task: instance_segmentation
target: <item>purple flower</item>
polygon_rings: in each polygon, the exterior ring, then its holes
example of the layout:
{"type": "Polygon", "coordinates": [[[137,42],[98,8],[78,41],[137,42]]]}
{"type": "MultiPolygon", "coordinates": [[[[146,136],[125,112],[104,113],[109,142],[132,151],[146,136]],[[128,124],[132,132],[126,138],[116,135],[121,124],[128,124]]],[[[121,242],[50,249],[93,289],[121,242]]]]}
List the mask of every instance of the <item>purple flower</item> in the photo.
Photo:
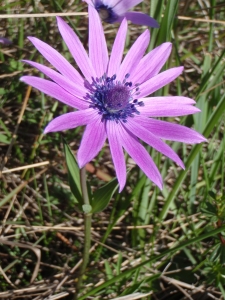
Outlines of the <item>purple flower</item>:
{"type": "Polygon", "coordinates": [[[157,28],[159,27],[157,21],[146,14],[138,12],[133,12],[127,11],[136,5],[143,1],[144,0],[82,0],[84,1],[88,4],[92,5],[98,12],[102,20],[108,23],[113,23],[122,21],[125,16],[127,18],[126,19],[131,21],[135,24],[144,25],[157,28]]]}
{"type": "Polygon", "coordinates": [[[52,80],[31,76],[23,76],[21,80],[48,95],[77,110],[64,114],[52,120],[45,129],[44,133],[67,130],[82,126],[86,126],[77,155],[78,164],[81,169],[97,155],[108,137],[111,154],[121,191],[126,183],[126,167],[124,155],[124,149],[143,171],[158,187],[162,189],[162,179],[157,167],[139,139],[171,159],[184,169],[183,163],[176,153],[166,144],[161,140],[168,140],[182,142],[190,144],[199,143],[206,140],[202,135],[187,127],[155,119],[155,117],[176,117],[196,113],[200,110],[193,106],[194,100],[182,96],[146,97],[171,82],[181,74],[183,67],[175,67],[159,73],[171,52],[171,44],[166,42],[145,55],[144,54],[149,44],[150,37],[148,29],[139,36],[122,61],[127,29],[127,19],[123,20],[115,39],[110,58],[108,55],[107,46],[101,22],[95,9],[89,5],[89,56],[86,52],[78,37],[73,31],[61,18],[57,18],[59,30],[74,59],[79,67],[83,76],[62,56],[53,48],[36,38],[28,38],[39,51],[55,68],[58,72],[48,67],[32,61],[25,61],[45,74],[52,80]]]}
{"type": "Polygon", "coordinates": [[[4,45],[9,45],[13,43],[8,39],[3,37],[0,37],[0,43],[4,45]]]}

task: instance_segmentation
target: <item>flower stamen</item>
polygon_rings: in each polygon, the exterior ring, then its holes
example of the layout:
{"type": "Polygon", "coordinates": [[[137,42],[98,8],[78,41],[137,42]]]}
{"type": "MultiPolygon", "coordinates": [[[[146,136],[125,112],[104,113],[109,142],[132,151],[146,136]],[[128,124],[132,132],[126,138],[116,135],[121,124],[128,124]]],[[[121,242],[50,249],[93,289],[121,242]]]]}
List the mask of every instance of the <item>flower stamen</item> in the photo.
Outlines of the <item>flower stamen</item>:
{"type": "Polygon", "coordinates": [[[145,104],[141,101],[139,101],[134,97],[139,94],[139,88],[137,83],[133,87],[133,83],[127,81],[130,75],[126,74],[122,82],[116,80],[116,74],[109,78],[105,73],[103,76],[93,81],[92,88],[87,96],[87,100],[91,101],[90,107],[98,110],[98,112],[102,117],[102,121],[107,120],[116,121],[117,124],[119,121],[126,122],[128,117],[134,117],[134,114],[139,114],[137,107],[143,106],[145,104]]]}

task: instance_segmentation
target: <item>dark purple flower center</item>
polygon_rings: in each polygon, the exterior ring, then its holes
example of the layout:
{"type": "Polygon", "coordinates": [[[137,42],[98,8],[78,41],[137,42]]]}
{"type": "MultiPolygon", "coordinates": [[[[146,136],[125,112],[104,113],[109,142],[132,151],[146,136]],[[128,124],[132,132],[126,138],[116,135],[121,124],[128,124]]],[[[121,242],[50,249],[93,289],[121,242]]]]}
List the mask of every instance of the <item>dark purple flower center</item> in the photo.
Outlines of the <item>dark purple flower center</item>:
{"type": "Polygon", "coordinates": [[[128,117],[134,117],[135,114],[139,114],[139,111],[137,109],[138,106],[142,106],[145,104],[141,101],[139,101],[134,97],[139,94],[139,89],[138,84],[133,86],[132,82],[127,82],[129,75],[128,73],[122,83],[121,81],[116,81],[116,74],[111,77],[104,75],[100,78],[98,80],[94,80],[91,86],[90,91],[87,96],[87,100],[91,101],[90,107],[97,109],[99,114],[102,115],[102,121],[107,120],[119,121],[126,122],[128,117]]]}
{"type": "Polygon", "coordinates": [[[124,86],[116,85],[111,89],[107,90],[104,96],[105,96],[105,107],[111,112],[115,112],[122,109],[126,108],[127,104],[130,94],[129,90],[124,86]]]}
{"type": "Polygon", "coordinates": [[[118,17],[114,12],[112,8],[106,5],[102,4],[102,2],[95,4],[95,8],[98,12],[101,19],[106,22],[108,23],[112,23],[117,22],[115,21],[119,18],[118,17]]]}

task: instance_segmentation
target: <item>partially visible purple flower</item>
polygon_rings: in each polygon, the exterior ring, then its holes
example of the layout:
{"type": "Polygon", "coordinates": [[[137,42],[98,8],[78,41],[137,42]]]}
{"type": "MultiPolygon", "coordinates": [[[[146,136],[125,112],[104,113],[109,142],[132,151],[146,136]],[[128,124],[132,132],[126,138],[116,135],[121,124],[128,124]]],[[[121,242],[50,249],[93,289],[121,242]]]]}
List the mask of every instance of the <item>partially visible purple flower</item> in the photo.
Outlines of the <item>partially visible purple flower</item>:
{"type": "Polygon", "coordinates": [[[162,185],[162,178],[157,167],[139,139],[143,141],[184,168],[184,164],[175,152],[162,140],[168,140],[182,142],[190,144],[199,143],[206,140],[202,135],[184,126],[155,119],[155,117],[177,117],[196,113],[201,111],[192,105],[196,102],[189,98],[181,96],[168,96],[146,97],[171,82],[182,73],[184,67],[175,67],[159,73],[171,53],[171,43],[164,43],[145,55],[144,54],[149,44],[150,36],[149,31],[145,30],[137,39],[122,60],[127,30],[127,19],[123,20],[114,42],[110,59],[108,55],[107,46],[101,22],[95,9],[89,5],[89,56],[86,52],[78,37],[73,31],[61,18],[57,18],[59,31],[78,66],[83,76],[60,54],[52,47],[34,37],[28,38],[39,51],[58,71],[38,63],[26,60],[26,62],[39,70],[52,80],[31,76],[23,76],[21,80],[48,95],[77,110],[64,114],[52,120],[45,129],[44,133],[67,130],[82,126],[86,126],[77,155],[78,164],[81,169],[97,155],[108,137],[111,154],[121,191],[126,183],[126,167],[124,155],[124,150],[128,153],[148,177],[161,189],[162,185]]]}
{"type": "Polygon", "coordinates": [[[0,37],[0,43],[5,45],[9,45],[13,43],[8,39],[3,37],[0,37]]]}
{"type": "Polygon", "coordinates": [[[88,4],[92,5],[98,12],[102,20],[108,23],[113,23],[122,21],[125,16],[127,18],[126,19],[131,21],[135,24],[148,26],[158,28],[159,26],[156,20],[152,18],[146,14],[139,12],[130,12],[129,10],[135,6],[136,5],[143,1],[144,0],[82,0],[84,1],[88,4]]]}

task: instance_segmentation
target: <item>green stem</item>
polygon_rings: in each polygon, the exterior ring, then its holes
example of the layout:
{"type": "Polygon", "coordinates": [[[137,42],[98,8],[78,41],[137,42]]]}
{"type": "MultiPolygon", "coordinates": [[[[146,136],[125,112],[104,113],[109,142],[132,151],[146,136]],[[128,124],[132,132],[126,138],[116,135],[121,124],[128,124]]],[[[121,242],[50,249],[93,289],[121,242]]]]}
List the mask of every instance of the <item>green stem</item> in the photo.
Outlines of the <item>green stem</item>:
{"type": "MultiPolygon", "coordinates": [[[[88,212],[84,212],[84,244],[83,255],[82,264],[79,271],[79,275],[76,287],[76,293],[74,297],[74,300],[78,300],[78,295],[82,284],[83,276],[87,266],[89,259],[89,252],[91,244],[91,229],[92,213],[88,212]]],[[[81,187],[84,205],[89,205],[90,207],[90,203],[88,195],[86,180],[86,172],[85,167],[80,170],[81,187]]]]}
{"type": "Polygon", "coordinates": [[[90,203],[88,195],[86,180],[86,170],[84,166],[80,171],[80,175],[81,187],[83,199],[85,205],[90,205],[90,203]]]}

